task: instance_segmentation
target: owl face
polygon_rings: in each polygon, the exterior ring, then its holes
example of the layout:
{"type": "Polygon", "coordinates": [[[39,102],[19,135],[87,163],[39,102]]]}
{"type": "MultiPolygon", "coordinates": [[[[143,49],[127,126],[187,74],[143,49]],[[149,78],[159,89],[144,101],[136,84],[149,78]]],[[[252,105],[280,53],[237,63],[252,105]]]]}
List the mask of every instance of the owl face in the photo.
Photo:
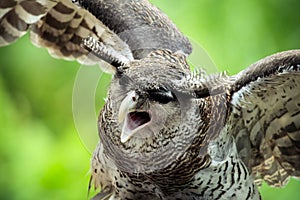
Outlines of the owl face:
{"type": "Polygon", "coordinates": [[[175,108],[168,114],[174,115],[176,112],[178,103],[174,94],[170,89],[163,86],[157,86],[152,88],[133,88],[126,94],[124,99],[121,102],[118,113],[118,121],[121,125],[122,128],[120,138],[121,142],[124,143],[134,136],[143,138],[152,137],[155,133],[160,131],[165,123],[167,118],[169,108],[171,107],[175,108]]]}
{"type": "Polygon", "coordinates": [[[130,68],[124,70],[124,73],[116,75],[111,87],[111,92],[113,109],[117,115],[116,117],[119,127],[120,135],[117,135],[123,144],[141,144],[147,141],[157,141],[159,138],[164,139],[162,133],[164,129],[175,128],[175,124],[179,124],[181,116],[181,109],[180,101],[182,101],[179,91],[180,86],[179,84],[182,77],[177,76],[185,73],[179,69],[170,67],[167,63],[155,62],[150,63],[140,62],[136,62],[131,64],[130,68]],[[148,76],[140,76],[145,73],[148,76]],[[164,69],[162,70],[162,64],[164,69]]]}
{"type": "Polygon", "coordinates": [[[203,144],[204,138],[210,119],[211,108],[210,99],[201,93],[199,96],[194,88],[202,88],[203,79],[193,75],[190,71],[188,66],[182,54],[178,54],[167,51],[157,51],[143,59],[133,61],[123,67],[118,69],[111,83],[106,104],[99,117],[99,134],[106,156],[110,158],[114,164],[120,171],[131,173],[149,173],[167,168],[171,165],[176,168],[178,161],[184,159],[193,153],[194,157],[190,162],[200,163],[196,160],[204,155],[199,149],[200,144],[203,144]]]}
{"type": "Polygon", "coordinates": [[[124,68],[121,73],[115,75],[112,81],[106,105],[111,109],[110,114],[102,113],[100,117],[99,128],[101,138],[109,156],[114,160],[116,165],[123,171],[137,171],[141,172],[150,171],[161,169],[174,162],[185,153],[197,136],[198,127],[203,126],[202,122],[199,102],[202,102],[187,92],[183,82],[190,71],[177,67],[172,63],[160,60],[152,60],[133,61],[128,68],[124,68]],[[156,165],[152,166],[155,161],[156,165]]]}

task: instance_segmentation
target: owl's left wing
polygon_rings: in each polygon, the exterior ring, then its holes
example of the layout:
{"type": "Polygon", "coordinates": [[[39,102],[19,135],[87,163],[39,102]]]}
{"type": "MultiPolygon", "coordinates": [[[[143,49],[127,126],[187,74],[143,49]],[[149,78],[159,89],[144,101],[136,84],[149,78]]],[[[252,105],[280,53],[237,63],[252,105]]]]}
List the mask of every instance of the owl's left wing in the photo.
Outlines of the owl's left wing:
{"type": "Polygon", "coordinates": [[[131,51],[127,44],[123,41],[112,31],[98,19],[86,10],[76,5],[70,0],[6,0],[0,2],[0,46],[5,46],[15,42],[18,38],[22,37],[25,33],[30,32],[30,39],[36,46],[46,48],[53,57],[66,59],[67,60],[76,60],[83,64],[94,64],[99,63],[100,59],[90,54],[88,50],[84,49],[82,45],[83,40],[89,36],[102,41],[102,44],[108,49],[112,49],[118,56],[123,58],[123,61],[131,60],[133,59],[131,51]]]}
{"type": "Polygon", "coordinates": [[[235,138],[240,156],[248,168],[252,173],[256,183],[260,185],[262,181],[266,181],[270,185],[280,187],[285,185],[288,181],[290,176],[300,177],[300,50],[293,50],[272,55],[261,60],[251,66],[234,77],[236,81],[231,87],[231,101],[230,99],[231,110],[229,115],[228,122],[232,127],[232,134],[235,138]]]}
{"type": "Polygon", "coordinates": [[[85,64],[93,64],[98,63],[103,60],[113,65],[120,65],[125,64],[135,59],[140,59],[145,57],[153,50],[167,49],[173,52],[179,51],[186,55],[191,54],[191,45],[187,38],[183,35],[165,14],[146,0],[120,0],[116,1],[108,0],[0,0],[0,46],[8,45],[15,41],[29,31],[31,36],[31,40],[36,46],[47,48],[52,56],[69,60],[75,60],[85,64]],[[95,56],[91,56],[90,50],[95,56]],[[87,38],[90,40],[82,41],[87,38]]]}

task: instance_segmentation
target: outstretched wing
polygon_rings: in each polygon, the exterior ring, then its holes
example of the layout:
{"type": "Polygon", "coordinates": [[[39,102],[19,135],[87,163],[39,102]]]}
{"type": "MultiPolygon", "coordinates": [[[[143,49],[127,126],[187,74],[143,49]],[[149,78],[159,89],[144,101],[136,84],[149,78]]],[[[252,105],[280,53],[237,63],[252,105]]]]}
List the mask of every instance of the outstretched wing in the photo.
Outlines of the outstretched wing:
{"type": "Polygon", "coordinates": [[[185,54],[190,54],[192,49],[189,41],[168,18],[166,15],[146,0],[122,0],[118,1],[112,0],[78,0],[78,3],[95,15],[100,20],[112,30],[119,35],[121,39],[127,43],[132,51],[135,59],[138,59],[146,57],[150,51],[165,49],[171,50],[172,52],[181,51],[185,54]]]}
{"type": "Polygon", "coordinates": [[[232,94],[231,99],[231,103],[232,109],[230,114],[228,123],[233,126],[232,133],[236,140],[238,150],[241,157],[252,173],[255,180],[258,185],[265,181],[272,186],[280,187],[285,185],[288,181],[290,176],[300,177],[300,50],[293,50],[272,55],[259,61],[237,75],[236,80],[231,89],[232,94]]]}
{"type": "Polygon", "coordinates": [[[92,56],[87,56],[90,52],[82,47],[82,40],[88,37],[94,38],[101,46],[100,51],[108,56],[122,58],[122,63],[128,62],[134,59],[139,59],[144,57],[151,51],[157,49],[169,49],[173,51],[181,51],[187,54],[191,53],[191,46],[188,40],[164,14],[146,0],[123,0],[119,1],[103,0],[78,0],[75,4],[70,0],[6,0],[0,2],[0,46],[7,45],[15,41],[29,30],[31,35],[32,42],[38,46],[42,47],[46,47],[52,56],[72,60],[77,60],[82,63],[87,64],[94,64],[99,62],[99,58],[92,56]]]}
{"type": "Polygon", "coordinates": [[[68,0],[47,0],[23,1],[7,0],[1,2],[0,6],[1,10],[0,29],[0,46],[8,45],[22,36],[29,30],[30,32],[31,41],[37,46],[47,48],[50,54],[55,57],[71,60],[77,60],[81,63],[88,64],[94,64],[100,61],[97,57],[87,56],[89,52],[81,47],[82,39],[86,38],[90,36],[102,41],[105,46],[110,47],[114,49],[129,60],[132,60],[132,54],[127,44],[122,41],[119,37],[100,21],[87,11],[77,6],[68,0]]]}

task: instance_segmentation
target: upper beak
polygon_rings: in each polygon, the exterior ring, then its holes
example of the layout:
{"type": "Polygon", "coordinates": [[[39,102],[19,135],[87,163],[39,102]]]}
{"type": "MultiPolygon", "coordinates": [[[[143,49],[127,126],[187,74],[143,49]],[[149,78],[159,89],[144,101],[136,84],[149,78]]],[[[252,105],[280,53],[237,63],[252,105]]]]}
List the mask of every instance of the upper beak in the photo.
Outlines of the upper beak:
{"type": "Polygon", "coordinates": [[[127,95],[121,103],[119,110],[118,117],[118,122],[121,123],[123,122],[126,116],[130,111],[134,109],[137,103],[138,97],[138,96],[135,91],[130,91],[132,92],[127,93],[127,95]]]}
{"type": "Polygon", "coordinates": [[[118,122],[121,124],[122,122],[123,124],[121,135],[121,142],[124,143],[130,139],[134,134],[134,131],[130,130],[127,125],[128,123],[128,115],[130,111],[134,110],[135,107],[137,103],[138,97],[138,96],[135,91],[130,91],[125,98],[121,103],[119,110],[118,118],[118,122]]]}

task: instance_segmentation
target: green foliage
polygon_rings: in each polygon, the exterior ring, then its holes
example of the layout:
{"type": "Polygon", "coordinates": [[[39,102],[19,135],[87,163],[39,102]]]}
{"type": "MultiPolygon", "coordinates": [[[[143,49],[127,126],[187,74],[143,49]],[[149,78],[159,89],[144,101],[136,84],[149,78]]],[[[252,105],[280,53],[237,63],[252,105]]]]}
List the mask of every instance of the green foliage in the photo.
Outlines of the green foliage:
{"type": "MultiPolygon", "coordinates": [[[[79,138],[73,121],[72,108],[72,96],[73,86],[79,64],[55,59],[49,56],[45,49],[39,49],[30,44],[28,34],[12,46],[0,48],[0,178],[0,199],[29,199],[86,199],[89,174],[90,153],[86,151],[79,138]]],[[[296,0],[277,1],[269,0],[262,1],[256,0],[248,1],[226,0],[151,0],[154,4],[159,6],[175,23],[184,33],[204,47],[213,59],[220,71],[226,70],[232,74],[236,73],[261,58],[276,52],[300,47],[300,39],[299,12],[300,2],[296,0]]],[[[296,181],[292,181],[285,190],[273,189],[264,185],[261,190],[265,200],[272,199],[297,199],[297,193],[300,183],[296,181]]],[[[95,104],[98,113],[106,91],[98,88],[95,104]]],[[[109,82],[100,82],[100,84],[107,86],[109,82]]]]}

